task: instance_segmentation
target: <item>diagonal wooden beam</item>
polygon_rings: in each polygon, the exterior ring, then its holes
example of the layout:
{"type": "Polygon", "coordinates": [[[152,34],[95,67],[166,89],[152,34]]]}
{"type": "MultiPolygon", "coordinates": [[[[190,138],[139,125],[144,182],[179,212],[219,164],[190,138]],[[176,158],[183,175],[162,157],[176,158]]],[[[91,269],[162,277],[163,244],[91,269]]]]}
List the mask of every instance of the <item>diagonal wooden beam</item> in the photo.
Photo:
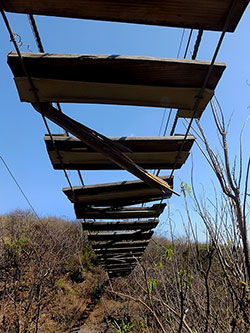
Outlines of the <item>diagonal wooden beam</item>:
{"type": "Polygon", "coordinates": [[[92,148],[108,157],[110,160],[118,165],[123,169],[128,171],[140,179],[150,186],[158,188],[164,193],[170,192],[179,195],[178,193],[171,189],[168,183],[155,176],[136,164],[121,151],[121,145],[118,146],[111,140],[97,132],[74,120],[59,111],[50,104],[48,103],[34,103],[32,104],[36,111],[37,111],[64,129],[72,134],[80,140],[92,148]]]}

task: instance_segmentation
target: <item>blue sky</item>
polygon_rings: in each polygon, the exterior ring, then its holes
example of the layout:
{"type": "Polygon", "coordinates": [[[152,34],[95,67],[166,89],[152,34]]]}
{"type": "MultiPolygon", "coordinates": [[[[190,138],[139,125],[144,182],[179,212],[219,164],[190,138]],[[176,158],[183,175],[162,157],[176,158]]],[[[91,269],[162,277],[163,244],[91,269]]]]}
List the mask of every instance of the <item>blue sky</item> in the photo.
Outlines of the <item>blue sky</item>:
{"type": "MultiPolygon", "coordinates": [[[[60,190],[67,185],[63,172],[53,170],[48,157],[42,137],[46,132],[40,115],[35,112],[29,104],[20,102],[13,80],[12,74],[6,62],[8,51],[14,50],[3,22],[1,20],[0,37],[1,42],[0,55],[1,78],[0,82],[1,100],[1,121],[0,125],[1,141],[0,154],[5,160],[39,215],[44,216],[54,215],[74,219],[73,206],[60,190]]],[[[46,52],[53,53],[117,54],[126,55],[138,55],[174,58],[176,57],[183,29],[107,22],[36,16],[36,19],[44,46],[46,52]]],[[[222,106],[227,119],[233,114],[230,130],[230,147],[232,151],[232,158],[236,154],[239,142],[238,133],[249,112],[250,98],[250,88],[247,83],[250,79],[250,11],[248,7],[235,32],[227,34],[216,61],[226,62],[227,68],[216,90],[216,94],[222,106]]],[[[62,104],[63,111],[84,124],[108,136],[158,136],[164,109],[128,106],[76,104],[62,104]]],[[[0,167],[0,215],[16,209],[28,209],[29,207],[1,162],[0,167]]],[[[34,52],[37,52],[30,26],[26,15],[8,14],[12,29],[21,36],[23,44],[20,51],[29,52],[28,48],[34,52]]],[[[192,150],[197,188],[203,183],[209,193],[212,187],[211,182],[213,175],[195,145],[192,150]]],[[[126,172],[89,171],[82,173],[86,184],[100,183],[134,178],[126,172]]],[[[204,33],[197,60],[211,60],[220,33],[208,31],[204,33]]],[[[218,145],[210,110],[208,107],[203,116],[201,122],[206,130],[214,147],[218,145]]],[[[175,171],[175,190],[179,191],[180,181],[190,183],[191,158],[180,171],[175,171]]],[[[168,202],[174,211],[183,208],[183,198],[172,197],[168,202]]],[[[74,172],[69,172],[73,185],[79,185],[79,181],[74,172]]],[[[186,28],[180,59],[183,55],[189,30],[186,28]]],[[[57,126],[49,124],[53,133],[63,133],[57,126]]],[[[185,133],[181,120],[175,132],[185,133]]],[[[188,55],[189,59],[197,32],[195,32],[188,55]]],[[[245,143],[249,142],[249,126],[244,137],[245,143]]],[[[249,147],[246,147],[246,156],[249,156],[249,147]]]]}

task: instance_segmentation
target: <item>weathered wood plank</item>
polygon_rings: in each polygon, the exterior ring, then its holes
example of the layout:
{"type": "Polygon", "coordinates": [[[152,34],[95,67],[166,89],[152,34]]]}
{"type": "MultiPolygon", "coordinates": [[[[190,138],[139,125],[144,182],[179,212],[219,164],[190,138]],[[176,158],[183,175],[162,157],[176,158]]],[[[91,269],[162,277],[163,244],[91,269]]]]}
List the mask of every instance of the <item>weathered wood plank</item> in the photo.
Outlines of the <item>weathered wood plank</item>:
{"type": "Polygon", "coordinates": [[[112,231],[119,230],[149,230],[155,228],[159,222],[159,219],[148,219],[150,220],[137,221],[139,220],[132,221],[126,222],[128,221],[106,222],[82,222],[82,226],[83,230],[94,231],[107,231],[114,230],[112,231]]]}
{"type": "MultiPolygon", "coordinates": [[[[21,53],[29,75],[35,78],[48,79],[62,81],[104,83],[140,86],[151,86],[183,88],[199,88],[203,85],[210,63],[209,61],[189,60],[185,59],[165,58],[160,58],[141,56],[111,55],[71,54],[28,53],[21,53]]],[[[216,61],[206,88],[214,90],[225,68],[225,63],[216,61]]],[[[15,77],[24,77],[25,75],[16,52],[10,52],[8,55],[8,63],[15,77]]]]}
{"type": "Polygon", "coordinates": [[[110,264],[115,263],[119,264],[120,262],[123,263],[136,263],[138,261],[137,258],[133,257],[126,257],[118,259],[112,258],[110,258],[105,261],[108,265],[109,262],[110,264]]]}
{"type": "Polygon", "coordinates": [[[99,260],[110,260],[108,259],[117,260],[125,260],[127,258],[135,258],[141,257],[142,254],[138,253],[112,253],[110,254],[97,254],[98,261],[99,260]]]}
{"type": "Polygon", "coordinates": [[[112,207],[106,208],[88,207],[87,209],[85,205],[77,204],[77,202],[74,206],[76,217],[79,219],[121,219],[140,218],[144,218],[159,217],[167,205],[165,203],[161,204],[156,204],[150,207],[124,207],[116,209],[112,207]]]}
{"type": "Polygon", "coordinates": [[[138,247],[138,248],[147,246],[149,242],[149,240],[145,241],[132,241],[114,242],[105,242],[99,241],[101,242],[95,242],[95,244],[92,244],[92,248],[95,250],[96,249],[110,249],[123,248],[134,247],[132,248],[138,247]]]}
{"type": "MultiPolygon", "coordinates": [[[[62,54],[22,53],[28,71],[38,91],[40,102],[66,102],[95,103],[163,107],[169,107],[188,110],[192,110],[200,90],[204,82],[210,63],[205,61],[170,59],[159,58],[104,55],[100,56],[92,55],[68,55],[62,54]]],[[[14,74],[16,83],[21,100],[28,102],[36,102],[35,98],[28,81],[24,74],[16,53],[10,52],[8,58],[8,62],[14,74]]],[[[198,109],[203,111],[213,95],[214,90],[225,68],[225,63],[215,63],[198,109]]]]}
{"type": "MultiPolygon", "coordinates": [[[[172,136],[159,136],[139,137],[135,136],[121,137],[109,137],[107,138],[118,145],[122,145],[122,150],[124,147],[128,148],[128,153],[129,151],[136,152],[174,152],[179,150],[180,146],[184,143],[182,150],[185,151],[189,151],[192,147],[195,140],[195,137],[189,134],[184,141],[184,135],[179,134],[172,136]]],[[[95,150],[85,144],[80,140],[75,137],[71,137],[63,134],[52,134],[53,140],[56,146],[59,151],[72,152],[95,152],[95,150]]],[[[44,137],[45,143],[48,151],[54,151],[54,146],[50,137],[47,133],[44,137]]]]}
{"type": "MultiPolygon", "coordinates": [[[[156,25],[213,30],[222,30],[231,4],[231,0],[192,0],[188,1],[184,0],[173,1],[169,0],[145,0],[147,1],[134,0],[71,0],[69,6],[69,2],[65,0],[43,0],[39,1],[27,0],[2,0],[0,7],[5,10],[11,12],[34,14],[43,15],[65,17],[121,22],[156,25]]],[[[229,24],[228,31],[234,31],[249,1],[238,0],[235,4],[229,24]]]]}
{"type": "Polygon", "coordinates": [[[131,270],[138,264],[136,263],[122,263],[118,264],[106,264],[108,265],[102,264],[102,266],[105,270],[112,271],[123,271],[127,269],[127,270],[131,270]]]}
{"type": "Polygon", "coordinates": [[[136,248],[130,247],[132,248],[127,247],[127,248],[108,249],[96,249],[95,251],[96,255],[101,254],[119,254],[123,253],[127,254],[132,253],[138,253],[136,254],[143,253],[145,251],[146,247],[140,247],[136,248]]]}
{"type": "MultiPolygon", "coordinates": [[[[78,187],[74,187],[72,192],[71,188],[64,188],[63,191],[68,198],[72,202],[76,202],[87,205],[106,206],[122,206],[131,205],[144,202],[158,200],[163,198],[167,198],[171,197],[171,193],[166,193],[163,195],[159,189],[151,187],[141,181],[124,181],[121,182],[101,184],[82,186],[78,187]]],[[[164,180],[172,187],[173,185],[173,179],[168,176],[159,177],[164,180]]]]}
{"type": "MultiPolygon", "coordinates": [[[[174,165],[176,169],[180,168],[186,160],[189,155],[189,152],[195,139],[193,136],[188,136],[185,141],[181,154],[177,154],[184,140],[184,136],[180,136],[166,137],[111,137],[107,138],[118,144],[122,144],[122,147],[128,148],[128,152],[125,152],[126,155],[143,168],[150,169],[172,169],[174,165]]],[[[119,166],[112,162],[102,154],[95,151],[86,145],[81,141],[73,137],[67,137],[63,135],[53,135],[53,142],[49,135],[45,135],[45,142],[50,159],[54,169],[62,169],[62,165],[58,157],[58,151],[62,160],[64,168],[71,170],[91,170],[114,169],[119,169],[119,166]],[[54,141],[57,150],[56,152],[53,143],[54,141]]]]}
{"type": "Polygon", "coordinates": [[[92,234],[88,235],[88,240],[91,241],[109,241],[107,240],[113,241],[140,240],[147,240],[151,238],[153,234],[153,232],[151,231],[146,231],[148,232],[143,232],[125,233],[104,233],[92,234]]]}
{"type": "MultiPolygon", "coordinates": [[[[31,78],[38,92],[40,102],[79,103],[87,103],[142,106],[153,107],[170,108],[193,110],[196,100],[201,88],[182,88],[146,86],[141,86],[118,84],[66,81],[31,78]]],[[[35,103],[36,99],[30,88],[29,80],[25,77],[17,77],[15,81],[21,101],[24,102],[35,103]]],[[[214,91],[210,89],[204,89],[203,98],[200,102],[199,107],[200,112],[205,109],[208,103],[214,95],[214,91]]]]}
{"type": "Polygon", "coordinates": [[[106,156],[113,162],[117,164],[122,168],[128,171],[140,179],[148,185],[158,189],[165,194],[172,193],[179,194],[175,192],[167,182],[160,178],[152,174],[136,164],[124,154],[120,147],[119,147],[111,141],[101,134],[95,131],[72,119],[61,112],[48,103],[34,103],[33,106],[35,110],[55,123],[63,128],[67,131],[74,135],[80,140],[84,142],[90,146],[97,151],[102,153],[106,156]]]}

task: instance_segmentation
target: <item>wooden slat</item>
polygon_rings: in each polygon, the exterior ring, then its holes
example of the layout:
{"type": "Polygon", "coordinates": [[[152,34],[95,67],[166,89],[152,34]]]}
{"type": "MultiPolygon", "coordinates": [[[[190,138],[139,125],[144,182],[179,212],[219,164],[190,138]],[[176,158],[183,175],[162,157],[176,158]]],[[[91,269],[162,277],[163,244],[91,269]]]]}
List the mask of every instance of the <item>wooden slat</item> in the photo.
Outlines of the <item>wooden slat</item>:
{"type": "MultiPolygon", "coordinates": [[[[210,63],[203,61],[141,57],[102,55],[77,55],[30,53],[22,53],[28,71],[38,91],[40,102],[54,102],[93,103],[147,106],[160,107],[169,107],[190,110],[194,108],[195,102],[206,76],[210,63]]],[[[8,58],[8,62],[13,72],[21,100],[28,102],[36,102],[35,98],[28,81],[24,74],[16,53],[10,52],[8,58]]],[[[213,95],[214,90],[225,68],[225,63],[215,63],[198,109],[203,111],[213,95]]]]}
{"type": "Polygon", "coordinates": [[[133,241],[115,242],[95,242],[95,244],[92,244],[92,248],[95,249],[112,249],[121,248],[134,247],[132,248],[138,247],[138,248],[147,246],[149,242],[149,240],[145,241],[133,241]]]}
{"type": "Polygon", "coordinates": [[[146,248],[146,247],[135,248],[131,247],[132,248],[125,248],[111,249],[95,250],[96,255],[101,254],[101,255],[110,254],[119,254],[123,253],[127,254],[134,253],[140,254],[138,253],[143,253],[146,248]]]}
{"type": "Polygon", "coordinates": [[[113,278],[126,277],[131,274],[132,270],[130,270],[126,272],[122,271],[123,272],[108,272],[109,278],[111,279],[113,278]]]}
{"type": "MultiPolygon", "coordinates": [[[[43,0],[39,1],[29,0],[2,0],[1,3],[4,10],[12,12],[65,17],[121,22],[169,26],[212,30],[222,30],[232,2],[229,0],[180,0],[176,1],[168,0],[147,0],[147,1],[133,0],[71,0],[69,6],[69,2],[65,0],[43,0]]],[[[234,31],[249,1],[238,0],[235,4],[227,31],[234,31]]]]}
{"type": "MultiPolygon", "coordinates": [[[[62,81],[104,83],[140,86],[153,86],[183,88],[199,88],[203,85],[210,63],[209,61],[204,61],[169,58],[160,58],[141,56],[111,55],[73,54],[26,53],[21,53],[29,75],[38,79],[48,79],[62,81]]],[[[206,88],[214,90],[225,68],[225,63],[216,61],[206,88]]],[[[25,75],[16,52],[9,52],[8,57],[8,63],[15,77],[24,77],[25,75]]]]}
{"type": "Polygon", "coordinates": [[[105,241],[109,240],[114,241],[120,241],[125,240],[123,241],[130,240],[146,240],[150,239],[153,234],[152,230],[151,232],[147,231],[148,232],[143,232],[125,233],[104,233],[92,234],[88,235],[89,242],[90,241],[105,241]]]}
{"type": "Polygon", "coordinates": [[[103,265],[116,265],[123,264],[123,265],[127,264],[136,263],[140,260],[142,255],[139,255],[135,257],[133,256],[125,256],[122,258],[111,258],[113,257],[105,258],[99,258],[97,259],[100,264],[103,265]],[[132,257],[134,260],[129,262],[126,260],[129,259],[129,261],[132,257]]]}
{"type": "MultiPolygon", "coordinates": [[[[119,264],[120,262],[123,263],[136,263],[137,261],[137,259],[133,257],[126,257],[118,259],[112,258],[110,258],[105,261],[108,265],[109,262],[110,264],[115,263],[119,264]]],[[[100,262],[102,262],[101,260],[100,262]]]]}
{"type": "Polygon", "coordinates": [[[137,221],[139,220],[132,221],[126,222],[128,221],[107,222],[82,222],[82,224],[83,230],[96,231],[125,230],[149,230],[155,228],[159,222],[159,219],[148,219],[150,220],[137,221]]]}
{"type": "Polygon", "coordinates": [[[92,207],[88,208],[84,205],[79,204],[75,203],[74,207],[77,219],[121,219],[140,218],[144,218],[159,217],[162,212],[166,206],[166,203],[160,204],[156,204],[150,207],[124,207],[117,209],[111,208],[113,207],[107,208],[100,208],[92,207]]]}
{"type": "Polygon", "coordinates": [[[34,103],[33,106],[35,110],[55,123],[63,128],[68,132],[74,135],[80,140],[84,142],[91,147],[97,151],[102,153],[106,156],[113,162],[119,165],[123,169],[128,171],[140,179],[148,185],[158,189],[165,194],[170,193],[175,193],[176,195],[180,195],[175,192],[167,182],[152,174],[136,164],[124,154],[119,145],[119,147],[106,137],[99,133],[76,121],[64,114],[59,110],[54,107],[48,103],[34,103]]]}
{"type": "Polygon", "coordinates": [[[127,258],[135,258],[141,257],[142,254],[138,253],[110,253],[108,254],[97,254],[98,261],[99,260],[104,260],[102,261],[109,260],[125,260],[127,258]]]}
{"type": "MultiPolygon", "coordinates": [[[[87,205],[106,206],[111,206],[109,205],[118,206],[132,205],[134,204],[149,201],[154,201],[159,199],[171,197],[171,193],[166,193],[163,195],[160,190],[156,188],[150,187],[142,181],[125,181],[121,182],[100,184],[76,187],[73,187],[73,193],[71,188],[64,188],[63,191],[67,196],[71,202],[76,202],[87,205]]],[[[164,180],[172,187],[173,185],[173,179],[168,176],[159,177],[164,180]]]]}
{"type": "Polygon", "coordinates": [[[103,264],[102,266],[105,270],[110,271],[118,271],[131,270],[131,272],[134,267],[135,267],[137,263],[131,264],[133,263],[126,263],[122,264],[123,263],[119,264],[106,264],[108,265],[103,264]]]}
{"type": "MultiPolygon", "coordinates": [[[[189,155],[189,152],[195,139],[193,136],[188,136],[185,141],[181,154],[177,154],[184,141],[184,136],[178,135],[180,136],[162,137],[111,137],[107,138],[118,144],[122,144],[122,147],[126,147],[129,151],[125,154],[141,167],[148,169],[172,169],[174,165],[176,169],[180,168],[189,155]]],[[[49,135],[45,135],[45,141],[48,153],[54,169],[62,169],[62,165],[58,157],[58,151],[61,158],[65,169],[74,170],[91,170],[114,169],[119,169],[119,166],[112,162],[102,154],[95,151],[74,137],[69,137],[62,135],[53,135],[53,143],[49,135]],[[55,152],[55,145],[57,150],[55,152]]]]}

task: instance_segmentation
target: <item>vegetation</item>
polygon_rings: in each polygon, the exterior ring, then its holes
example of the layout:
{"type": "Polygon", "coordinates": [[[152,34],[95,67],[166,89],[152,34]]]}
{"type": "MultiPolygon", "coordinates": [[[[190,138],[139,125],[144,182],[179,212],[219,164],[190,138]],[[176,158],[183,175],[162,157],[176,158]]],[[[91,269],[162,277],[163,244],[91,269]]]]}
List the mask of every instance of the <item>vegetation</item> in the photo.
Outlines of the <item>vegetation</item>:
{"type": "Polygon", "coordinates": [[[99,267],[94,254],[79,224],[54,218],[38,219],[28,212],[17,211],[0,217],[0,332],[76,332],[78,327],[82,327],[84,332],[101,332],[143,333],[168,332],[211,333],[215,332],[246,333],[250,332],[250,270],[247,222],[249,218],[248,185],[250,162],[248,157],[245,170],[241,145],[243,132],[240,135],[240,149],[238,166],[235,160],[231,168],[227,142],[227,128],[223,117],[212,104],[213,113],[221,145],[221,152],[215,151],[211,148],[203,130],[197,120],[197,134],[205,148],[200,147],[219,182],[219,188],[212,199],[204,192],[202,197],[198,196],[192,181],[190,186],[182,182],[181,189],[185,204],[186,236],[182,239],[176,239],[173,232],[173,217],[170,211],[167,222],[171,232],[169,239],[156,237],[150,243],[142,259],[129,277],[109,280],[105,272],[99,267]],[[199,243],[190,207],[193,207],[205,227],[207,238],[206,243],[199,243]]]}
{"type": "Polygon", "coordinates": [[[1,230],[0,249],[1,253],[0,268],[0,332],[68,332],[74,328],[86,325],[97,332],[246,332],[250,330],[249,316],[249,299],[248,286],[241,273],[243,265],[243,249],[236,246],[230,241],[219,245],[214,242],[203,244],[186,239],[169,241],[164,238],[153,238],[142,260],[130,276],[109,281],[106,275],[97,265],[93,251],[88,245],[79,225],[54,218],[38,220],[32,215],[26,212],[15,212],[7,216],[0,216],[1,230]]]}

